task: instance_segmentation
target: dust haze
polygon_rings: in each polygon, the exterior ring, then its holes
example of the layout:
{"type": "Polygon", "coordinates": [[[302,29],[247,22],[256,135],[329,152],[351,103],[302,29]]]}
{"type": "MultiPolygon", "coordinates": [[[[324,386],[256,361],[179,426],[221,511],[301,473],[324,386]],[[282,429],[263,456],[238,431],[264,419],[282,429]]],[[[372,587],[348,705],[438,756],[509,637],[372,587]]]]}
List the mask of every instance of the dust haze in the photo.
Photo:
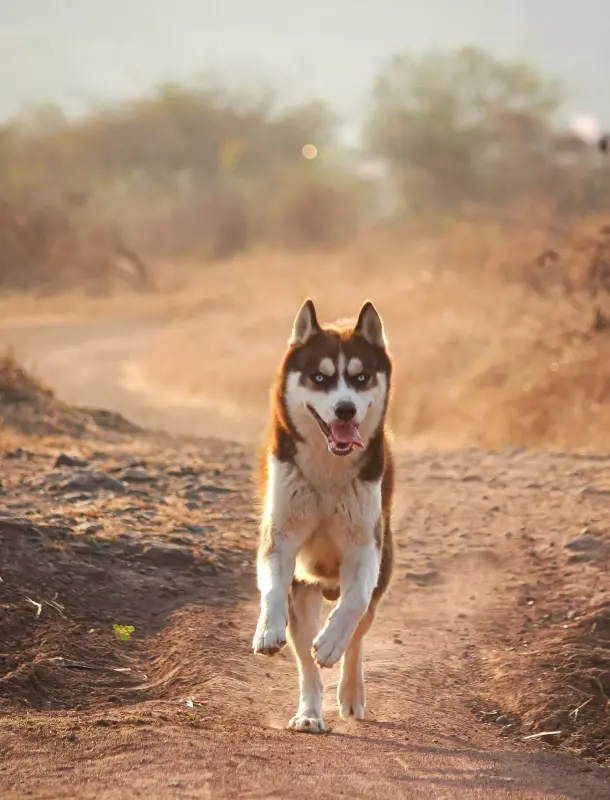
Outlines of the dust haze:
{"type": "Polygon", "coordinates": [[[418,3],[325,2],[295,4],[134,0],[128,4],[23,0],[0,7],[0,438],[0,723],[2,796],[117,798],[141,792],[164,799],[183,789],[193,796],[336,797],[338,787],[356,797],[608,798],[610,662],[608,597],[610,456],[610,103],[605,76],[610,23],[600,3],[418,3]],[[397,463],[395,579],[366,645],[369,716],[363,724],[341,721],[329,692],[330,737],[298,739],[283,730],[294,700],[294,666],[284,653],[267,663],[250,654],[258,601],[253,573],[258,521],[251,472],[266,429],[269,389],[297,310],[309,295],[323,321],[354,315],[368,298],[382,314],[395,367],[391,416],[397,463]]]}
{"type": "Polygon", "coordinates": [[[424,3],[383,1],[374,6],[361,0],[318,0],[288,6],[278,0],[262,0],[254,7],[245,0],[233,0],[220,4],[206,0],[166,0],[121,2],[110,0],[102,7],[92,0],[73,3],[68,0],[25,0],[4,4],[0,10],[0,40],[7,66],[0,78],[0,114],[8,118],[33,102],[52,101],[80,113],[97,102],[136,96],[160,82],[186,79],[210,69],[226,69],[237,75],[249,70],[276,81],[289,95],[324,97],[356,120],[366,100],[367,89],[379,64],[392,53],[404,50],[420,52],[430,47],[451,48],[470,42],[505,56],[519,56],[566,80],[572,92],[570,110],[592,112],[609,124],[610,112],[605,71],[609,25],[601,0],[584,0],[580,3],[520,0],[491,6],[483,0],[463,0],[449,5],[439,0],[424,3]]]}

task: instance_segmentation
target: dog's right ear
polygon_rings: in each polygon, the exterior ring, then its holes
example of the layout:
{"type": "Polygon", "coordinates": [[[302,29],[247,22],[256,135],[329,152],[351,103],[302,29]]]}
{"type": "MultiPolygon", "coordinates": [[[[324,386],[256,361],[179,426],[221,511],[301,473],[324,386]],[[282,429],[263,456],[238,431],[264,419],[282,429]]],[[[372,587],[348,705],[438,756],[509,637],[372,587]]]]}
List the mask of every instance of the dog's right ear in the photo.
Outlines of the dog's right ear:
{"type": "Polygon", "coordinates": [[[312,336],[320,331],[320,327],[317,320],[315,308],[311,299],[307,299],[302,306],[295,318],[291,335],[287,343],[291,346],[306,344],[312,336]]]}

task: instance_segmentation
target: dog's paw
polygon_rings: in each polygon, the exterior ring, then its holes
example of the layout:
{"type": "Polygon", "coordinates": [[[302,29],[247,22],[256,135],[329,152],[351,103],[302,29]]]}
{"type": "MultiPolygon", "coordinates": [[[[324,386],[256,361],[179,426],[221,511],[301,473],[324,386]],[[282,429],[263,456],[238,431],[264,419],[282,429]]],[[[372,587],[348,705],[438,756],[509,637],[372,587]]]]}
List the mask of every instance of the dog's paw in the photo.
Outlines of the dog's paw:
{"type": "Polygon", "coordinates": [[[357,720],[363,720],[365,715],[365,689],[363,681],[359,680],[347,680],[339,684],[337,696],[340,715],[343,719],[353,718],[357,720]]]}
{"type": "Polygon", "coordinates": [[[303,714],[296,714],[290,721],[288,727],[293,731],[317,734],[324,733],[328,733],[330,729],[327,728],[322,717],[318,716],[303,714]]]}
{"type": "Polygon", "coordinates": [[[286,644],[286,626],[279,627],[258,627],[252,642],[252,647],[255,654],[272,656],[279,652],[286,644]]]}
{"type": "Polygon", "coordinates": [[[346,648],[347,642],[334,636],[328,629],[323,629],[321,633],[314,639],[311,650],[315,662],[321,668],[330,668],[336,664],[342,657],[346,648]]]}

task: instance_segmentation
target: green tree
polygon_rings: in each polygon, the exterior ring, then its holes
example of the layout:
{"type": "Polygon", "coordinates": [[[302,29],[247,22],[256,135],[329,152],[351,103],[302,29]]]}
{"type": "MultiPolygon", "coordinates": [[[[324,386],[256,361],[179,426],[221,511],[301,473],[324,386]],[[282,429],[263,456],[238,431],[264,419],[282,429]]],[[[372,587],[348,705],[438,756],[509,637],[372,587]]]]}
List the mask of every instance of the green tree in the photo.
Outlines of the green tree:
{"type": "Polygon", "coordinates": [[[562,90],[559,83],[540,74],[531,66],[519,61],[503,61],[476,47],[465,47],[451,52],[430,51],[419,57],[404,54],[393,57],[382,69],[374,84],[365,127],[365,138],[370,151],[386,160],[397,182],[403,200],[409,209],[454,209],[465,201],[501,201],[522,190],[524,182],[531,181],[531,166],[547,145],[553,118],[562,101],[562,90]]]}

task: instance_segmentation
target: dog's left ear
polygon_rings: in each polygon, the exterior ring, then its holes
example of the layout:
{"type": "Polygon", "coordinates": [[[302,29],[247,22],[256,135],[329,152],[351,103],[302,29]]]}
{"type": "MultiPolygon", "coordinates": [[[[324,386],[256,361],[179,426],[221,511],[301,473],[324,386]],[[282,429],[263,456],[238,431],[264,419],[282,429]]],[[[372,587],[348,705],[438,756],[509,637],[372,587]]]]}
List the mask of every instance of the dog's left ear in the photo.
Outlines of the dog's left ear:
{"type": "Polygon", "coordinates": [[[320,330],[313,301],[311,299],[307,299],[300,309],[294,321],[291,335],[288,341],[289,346],[302,345],[306,344],[309,339],[320,330]]]}
{"type": "Polygon", "coordinates": [[[368,342],[381,348],[386,350],[387,344],[382,320],[371,301],[367,301],[363,306],[360,312],[355,328],[355,332],[365,338],[368,342]]]}

